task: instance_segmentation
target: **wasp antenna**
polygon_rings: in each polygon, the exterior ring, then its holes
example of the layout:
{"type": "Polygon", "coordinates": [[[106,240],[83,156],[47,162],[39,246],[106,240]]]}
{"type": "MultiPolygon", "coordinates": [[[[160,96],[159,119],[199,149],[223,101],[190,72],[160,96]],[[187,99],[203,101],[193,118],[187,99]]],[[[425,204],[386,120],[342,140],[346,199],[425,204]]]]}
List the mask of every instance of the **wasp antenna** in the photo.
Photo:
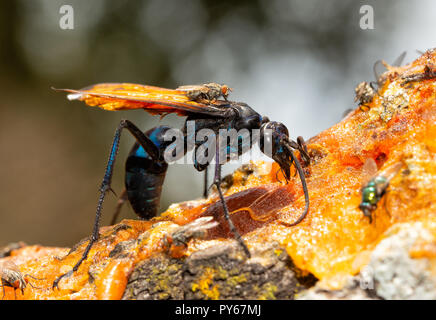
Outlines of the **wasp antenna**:
{"type": "Polygon", "coordinates": [[[290,153],[291,157],[295,164],[297,170],[299,174],[303,189],[303,190],[305,197],[305,207],[304,211],[296,221],[292,223],[286,223],[282,221],[282,223],[288,226],[294,226],[300,223],[306,216],[308,212],[309,208],[309,196],[306,182],[304,172],[298,160],[293,153],[291,145],[287,142],[284,144],[290,153]]]}

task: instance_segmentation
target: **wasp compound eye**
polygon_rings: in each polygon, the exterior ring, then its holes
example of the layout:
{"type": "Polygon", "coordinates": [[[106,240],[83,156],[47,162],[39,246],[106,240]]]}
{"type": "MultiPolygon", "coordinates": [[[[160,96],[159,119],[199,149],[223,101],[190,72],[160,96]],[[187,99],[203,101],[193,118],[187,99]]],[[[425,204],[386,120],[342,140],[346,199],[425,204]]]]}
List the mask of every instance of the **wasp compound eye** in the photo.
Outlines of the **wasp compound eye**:
{"type": "Polygon", "coordinates": [[[262,125],[260,130],[260,134],[259,145],[262,152],[277,162],[285,175],[286,179],[290,179],[290,167],[292,163],[290,151],[285,147],[288,142],[288,131],[286,127],[282,123],[276,122],[269,122],[262,125]]]}
{"type": "Polygon", "coordinates": [[[268,155],[268,151],[272,152],[272,156],[278,152],[281,152],[283,147],[281,142],[283,138],[288,138],[289,134],[288,130],[285,125],[279,122],[272,121],[263,124],[260,129],[260,148],[264,153],[268,155]]]}

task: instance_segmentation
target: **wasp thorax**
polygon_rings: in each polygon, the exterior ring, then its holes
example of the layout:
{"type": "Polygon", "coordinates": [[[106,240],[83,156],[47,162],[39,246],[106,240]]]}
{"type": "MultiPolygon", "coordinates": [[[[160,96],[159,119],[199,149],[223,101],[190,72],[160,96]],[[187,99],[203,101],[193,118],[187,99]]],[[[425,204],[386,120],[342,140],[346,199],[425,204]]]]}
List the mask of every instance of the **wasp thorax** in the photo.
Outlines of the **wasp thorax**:
{"type": "Polygon", "coordinates": [[[262,118],[260,114],[259,114],[250,107],[248,105],[241,103],[239,103],[237,109],[238,117],[237,121],[234,122],[234,127],[236,130],[245,129],[251,130],[260,128],[262,123],[262,118]]]}

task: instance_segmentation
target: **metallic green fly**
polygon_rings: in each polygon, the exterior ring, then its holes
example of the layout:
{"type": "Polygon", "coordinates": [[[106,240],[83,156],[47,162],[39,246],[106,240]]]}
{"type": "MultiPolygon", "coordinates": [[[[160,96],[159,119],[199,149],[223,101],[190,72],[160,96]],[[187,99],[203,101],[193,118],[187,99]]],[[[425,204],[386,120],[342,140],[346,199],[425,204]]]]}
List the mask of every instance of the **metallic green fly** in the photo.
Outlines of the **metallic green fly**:
{"type": "Polygon", "coordinates": [[[372,214],[377,208],[379,202],[385,194],[390,182],[399,171],[403,165],[402,162],[398,162],[384,170],[379,172],[377,166],[376,162],[372,158],[368,158],[363,167],[364,175],[369,178],[365,179],[365,181],[361,190],[362,195],[362,199],[359,208],[365,216],[369,218],[369,222],[372,223],[372,214]]]}

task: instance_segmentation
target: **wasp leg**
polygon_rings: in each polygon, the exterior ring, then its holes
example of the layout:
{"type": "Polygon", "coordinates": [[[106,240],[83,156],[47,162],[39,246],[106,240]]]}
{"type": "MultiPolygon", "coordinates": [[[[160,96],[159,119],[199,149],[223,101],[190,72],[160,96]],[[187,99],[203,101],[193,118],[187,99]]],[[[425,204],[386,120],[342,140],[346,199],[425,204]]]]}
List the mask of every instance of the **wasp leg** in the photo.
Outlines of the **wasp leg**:
{"type": "Polygon", "coordinates": [[[294,163],[299,174],[302,185],[305,198],[305,209],[303,213],[296,221],[292,223],[288,223],[281,221],[281,223],[286,225],[287,226],[294,226],[298,224],[304,219],[308,212],[309,208],[309,196],[306,182],[304,172],[298,160],[293,153],[291,147],[287,145],[285,145],[288,149],[290,151],[291,157],[294,163]]]}
{"type": "Polygon", "coordinates": [[[118,200],[116,208],[111,220],[110,225],[114,225],[116,222],[121,211],[122,207],[124,204],[128,199],[127,195],[127,191],[128,190],[124,189],[118,200]]]}
{"type": "Polygon", "coordinates": [[[206,167],[204,174],[204,182],[203,197],[207,199],[208,197],[209,190],[208,183],[208,167],[206,167]]]}
{"type": "Polygon", "coordinates": [[[305,141],[303,137],[302,136],[298,136],[297,138],[297,142],[299,146],[298,150],[300,151],[301,157],[303,160],[306,166],[310,165],[310,160],[311,162],[310,156],[308,152],[307,146],[305,141]]]}
{"type": "Polygon", "coordinates": [[[242,248],[249,259],[251,257],[250,253],[241,236],[235,227],[230,217],[229,211],[222,192],[221,187],[221,165],[219,159],[219,142],[216,145],[216,162],[214,180],[214,184],[217,188],[220,199],[223,205],[224,215],[225,219],[227,222],[231,231],[239,244],[242,248]]]}
{"type": "Polygon", "coordinates": [[[91,238],[81,258],[71,270],[55,279],[52,287],[57,289],[59,283],[62,278],[71,276],[77,270],[84,260],[86,260],[92,245],[99,239],[99,228],[102,208],[106,193],[110,190],[111,181],[116,158],[118,152],[122,130],[127,129],[135,138],[138,142],[147,152],[150,156],[154,159],[159,157],[159,150],[154,144],[141,130],[128,120],[121,120],[115,132],[115,133],[112,145],[103,180],[100,189],[100,194],[97,206],[93,230],[92,233],[91,238]]]}
{"type": "Polygon", "coordinates": [[[289,145],[294,149],[299,151],[300,153],[301,158],[304,162],[305,166],[311,165],[310,164],[310,160],[311,162],[310,156],[308,152],[307,146],[302,136],[298,136],[297,138],[297,142],[293,141],[294,140],[289,140],[289,145]]]}

